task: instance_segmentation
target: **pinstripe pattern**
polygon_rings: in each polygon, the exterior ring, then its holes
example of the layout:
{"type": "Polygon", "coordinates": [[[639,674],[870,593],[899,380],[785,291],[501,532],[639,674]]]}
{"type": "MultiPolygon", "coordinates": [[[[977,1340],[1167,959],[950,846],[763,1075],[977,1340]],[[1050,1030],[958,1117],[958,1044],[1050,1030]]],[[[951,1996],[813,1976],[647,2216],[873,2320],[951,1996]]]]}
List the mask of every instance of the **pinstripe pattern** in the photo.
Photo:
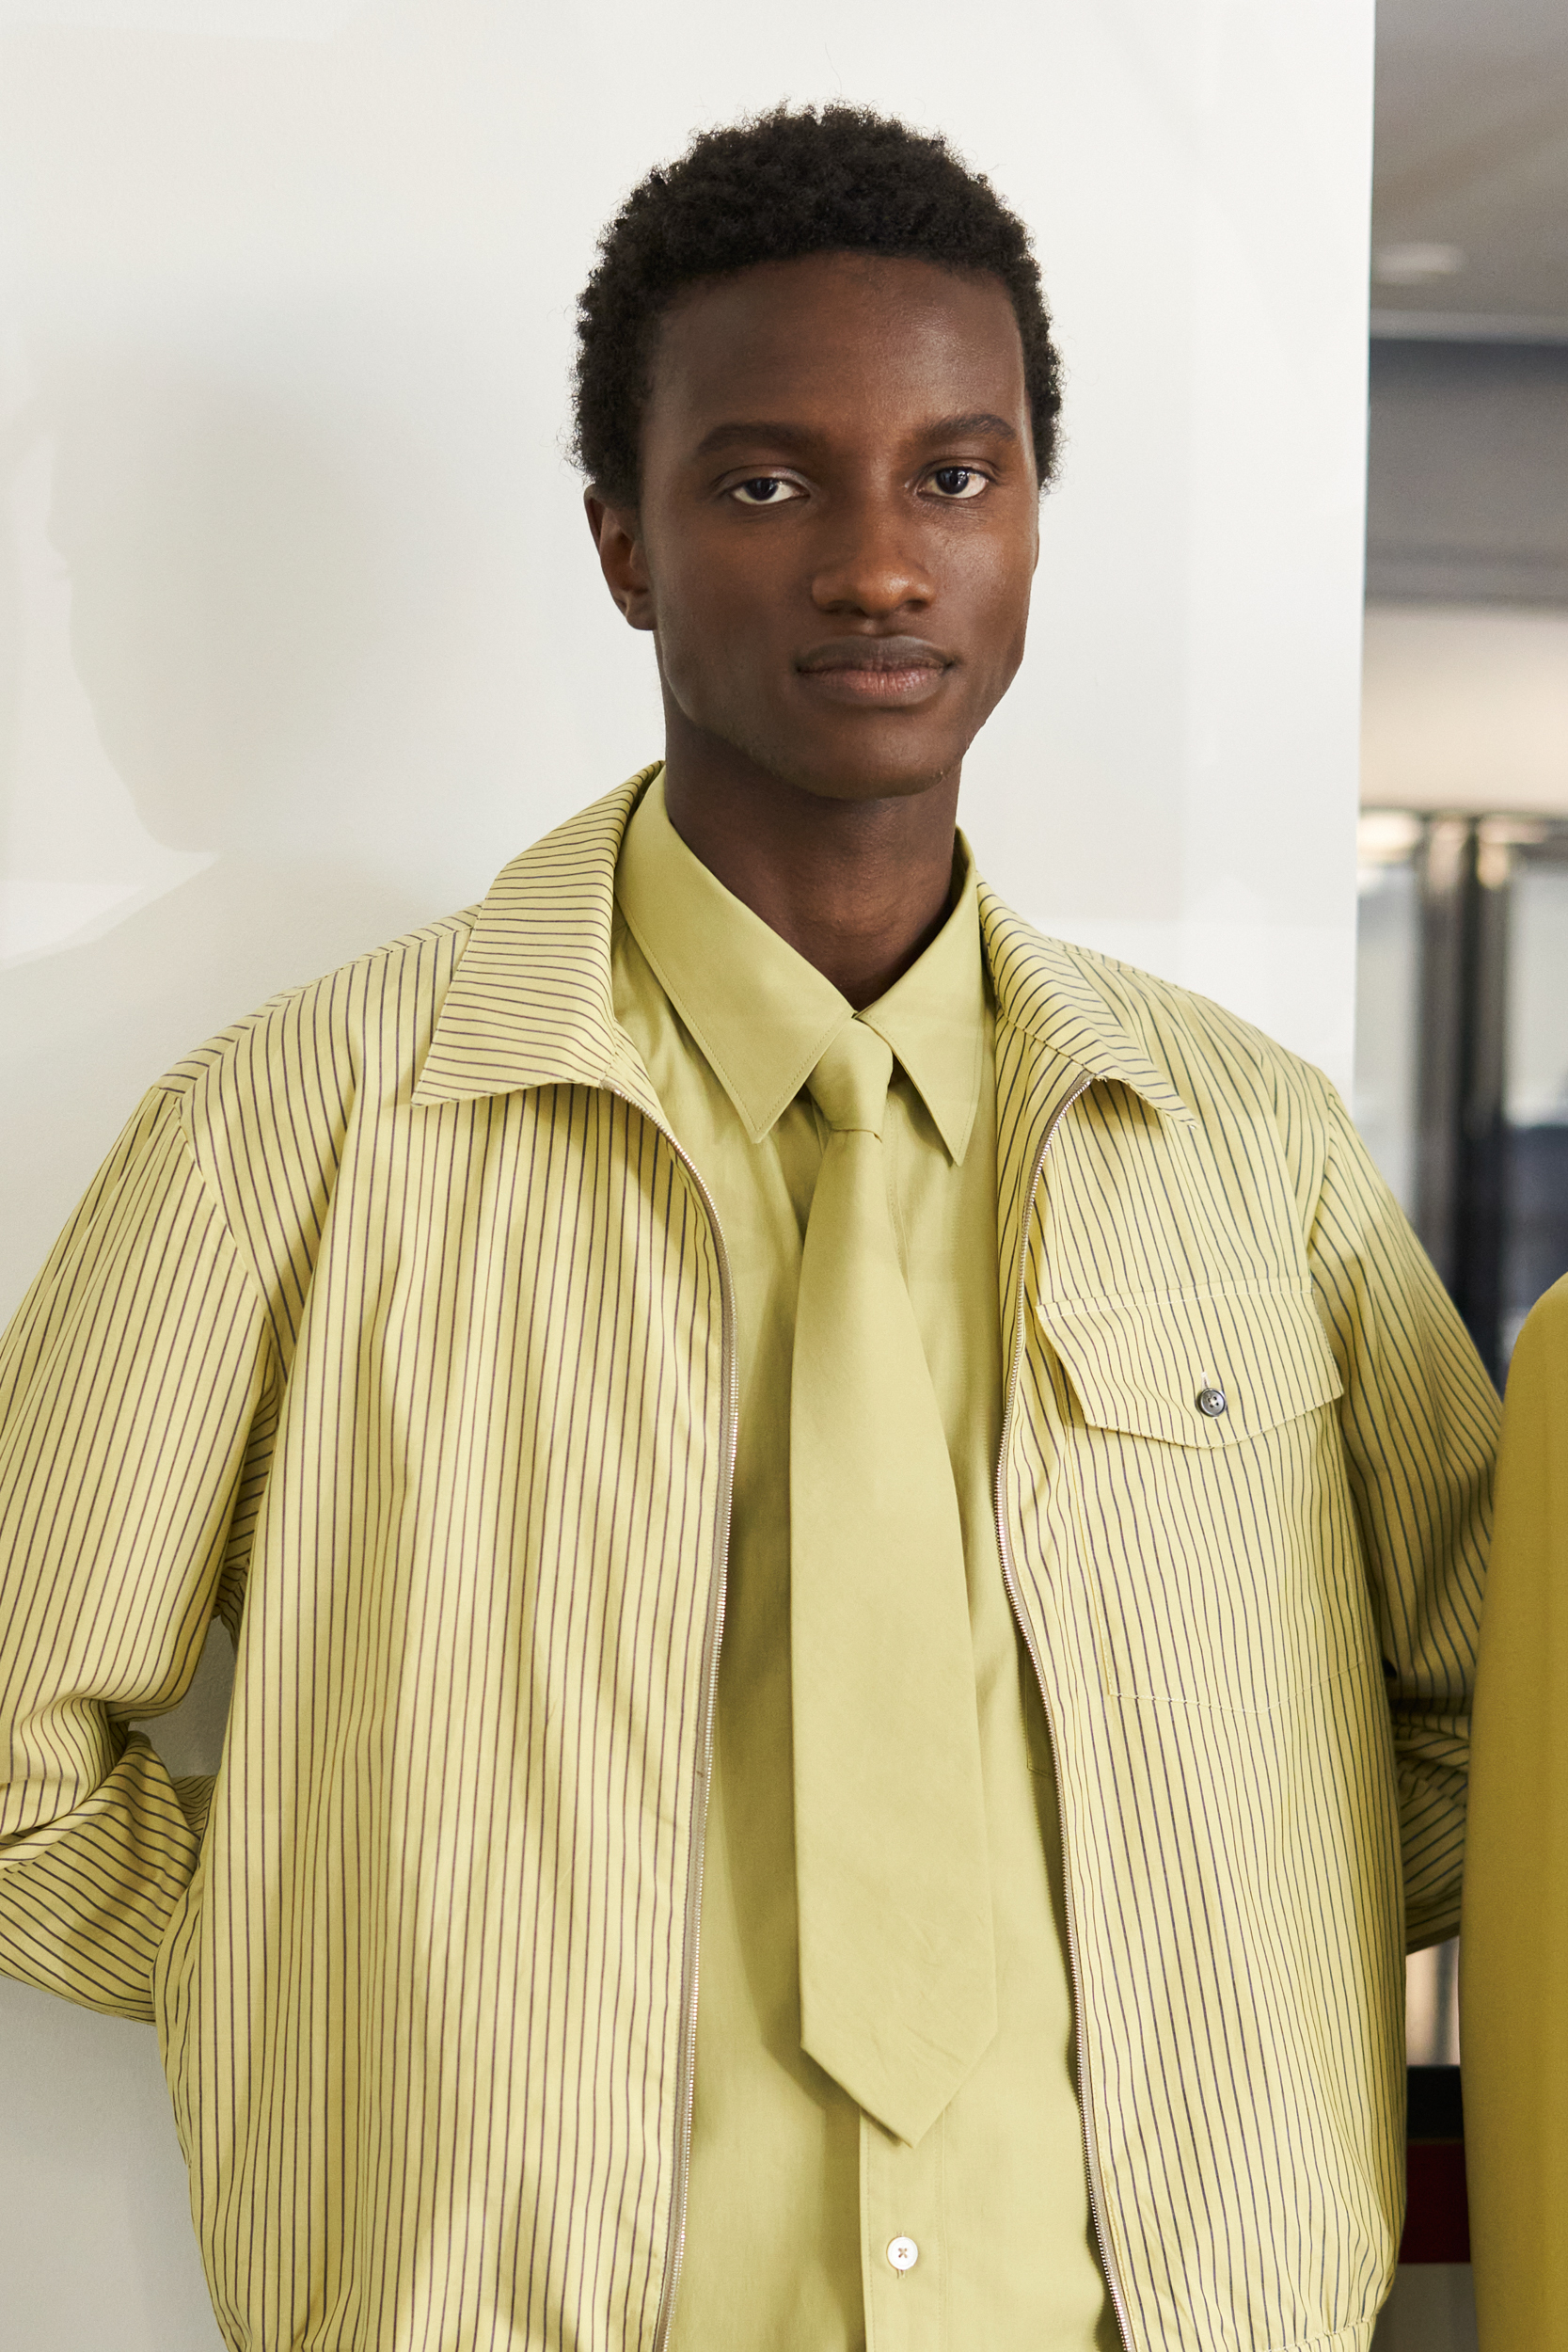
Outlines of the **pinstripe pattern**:
{"type": "MultiPolygon", "coordinates": [[[[639,779],[517,860],[484,902],[262,1009],[176,1069],[144,1103],[28,1297],[0,1359],[0,1963],[33,1982],[160,2026],[215,2307],[234,2352],[653,2347],[678,2236],[707,1740],[727,1525],[732,1359],[721,1238],[610,1009],[609,946],[614,857],[639,779]],[[215,1609],[237,1634],[235,1702],[217,1786],[173,1784],[130,1723],[177,1701],[215,1609]]],[[[1010,1577],[1053,1721],[1078,1979],[1090,2169],[1124,2329],[1136,2347],[1365,2347],[1398,2236],[1402,1936],[1446,1932],[1457,1908],[1466,1703],[1491,1397],[1455,1321],[1323,1080],[1210,1005],[1031,933],[988,896],[983,915],[998,1000],[999,1209],[1006,1331],[1020,1333],[1000,1489],[1010,1577]],[[1212,1379],[1230,1402],[1213,1423],[1191,1401],[1212,1379]]]]}

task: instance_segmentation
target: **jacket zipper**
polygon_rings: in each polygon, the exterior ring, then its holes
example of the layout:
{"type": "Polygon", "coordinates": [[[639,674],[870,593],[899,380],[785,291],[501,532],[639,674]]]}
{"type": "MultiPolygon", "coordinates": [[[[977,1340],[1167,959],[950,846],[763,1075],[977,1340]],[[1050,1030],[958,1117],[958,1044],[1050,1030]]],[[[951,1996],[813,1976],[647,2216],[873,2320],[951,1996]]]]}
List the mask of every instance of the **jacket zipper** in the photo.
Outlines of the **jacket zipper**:
{"type": "Polygon", "coordinates": [[[1056,1726],[1037,1644],[1022,1600],[1006,1526],[1006,1480],[1022,1363],[1029,1228],[1047,1153],[1063,1118],[1092,1082],[1086,1075],[1057,1108],[1042,1138],[1029,1183],[1021,1231],[1014,1331],[994,1490],[996,1525],[1004,1580],[1016,1623],[1026,1648],[1038,1689],[1050,1741],[1062,1847],[1064,1903],[1081,2108],[1090,2207],[1101,2261],[1122,2344],[1130,2352],[1132,2342],[1124,2297],[1110,2249],[1102,2177],[1086,2088],[1086,2049],[1080,1964],[1056,1726]]]}
{"type": "Polygon", "coordinates": [[[672,2203],[662,2285],[652,2352],[666,2352],[684,2252],[692,2126],[700,1940],[699,1931],[713,1752],[718,1667],[725,1611],[738,1415],[738,1374],[732,1270],[715,1203],[696,1167],[667,1127],[661,1130],[689,1174],[704,1204],[719,1262],[721,1308],[721,1382],[724,1403],[723,1460],[715,1550],[715,1568],[705,1631],[692,1853],[689,1871],[684,1934],[681,2034],[677,2058],[678,2166],[672,2203]]]}

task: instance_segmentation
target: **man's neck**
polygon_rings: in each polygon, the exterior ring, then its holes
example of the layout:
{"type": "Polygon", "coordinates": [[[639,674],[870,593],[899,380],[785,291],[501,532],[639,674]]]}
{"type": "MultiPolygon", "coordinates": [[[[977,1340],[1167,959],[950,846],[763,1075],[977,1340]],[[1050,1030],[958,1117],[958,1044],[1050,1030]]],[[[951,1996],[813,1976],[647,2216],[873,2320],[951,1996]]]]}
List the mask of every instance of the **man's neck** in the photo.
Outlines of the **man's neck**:
{"type": "Polygon", "coordinates": [[[958,771],[913,795],[870,801],[837,800],[784,784],[724,746],[719,758],[691,744],[671,742],[663,783],[668,815],[678,835],[719,881],[838,988],[858,1010],[874,1002],[913,963],[941,929],[952,901],[958,771]]]}

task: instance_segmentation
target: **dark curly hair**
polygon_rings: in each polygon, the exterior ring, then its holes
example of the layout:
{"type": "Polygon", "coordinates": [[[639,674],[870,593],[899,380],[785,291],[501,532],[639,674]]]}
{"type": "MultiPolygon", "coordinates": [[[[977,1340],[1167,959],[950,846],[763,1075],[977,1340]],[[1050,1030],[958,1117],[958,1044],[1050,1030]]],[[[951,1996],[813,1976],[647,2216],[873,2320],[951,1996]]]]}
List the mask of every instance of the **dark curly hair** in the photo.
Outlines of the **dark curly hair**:
{"type": "Polygon", "coordinates": [[[702,134],[678,163],[656,168],[632,191],[599,240],[599,259],[578,302],[575,456],[594,486],[614,504],[634,505],[638,495],[641,417],[660,320],[683,290],[695,282],[765,262],[838,251],[919,259],[959,271],[986,271],[1001,280],[1011,300],[1021,336],[1037,473],[1042,486],[1052,478],[1061,395],[1058,362],[1029,233],[983,177],[963,165],[943,139],[863,109],[836,103],[817,109],[779,108],[736,125],[702,134]]]}

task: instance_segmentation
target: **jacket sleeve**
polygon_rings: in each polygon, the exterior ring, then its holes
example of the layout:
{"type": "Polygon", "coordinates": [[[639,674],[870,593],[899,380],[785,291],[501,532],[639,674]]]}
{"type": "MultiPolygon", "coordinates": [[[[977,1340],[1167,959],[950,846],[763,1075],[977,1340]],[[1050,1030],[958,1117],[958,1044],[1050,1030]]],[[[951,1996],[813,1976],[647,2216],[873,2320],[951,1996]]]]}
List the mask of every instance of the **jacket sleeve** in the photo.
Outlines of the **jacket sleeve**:
{"type": "Polygon", "coordinates": [[[211,1621],[241,1495],[253,1481],[255,1434],[266,1422],[274,1359],[262,1299],[190,1150],[176,1092],[149,1095],[87,1194],[0,1344],[0,1969],[103,2011],[150,2019],[154,1960],[195,1869],[210,1783],[171,1780],[147,1740],[129,1724],[171,1708],[191,1683],[211,1621]]]}
{"type": "Polygon", "coordinates": [[[1327,1150],[1308,1248],[1318,1298],[1344,1385],[1340,1414],[1347,1464],[1378,1624],[1398,1769],[1408,1946],[1412,1950],[1452,1935],[1458,1927],[1471,1710],[1499,1402],[1451,1301],[1338,1099],[1327,1087],[1327,1150]]]}

